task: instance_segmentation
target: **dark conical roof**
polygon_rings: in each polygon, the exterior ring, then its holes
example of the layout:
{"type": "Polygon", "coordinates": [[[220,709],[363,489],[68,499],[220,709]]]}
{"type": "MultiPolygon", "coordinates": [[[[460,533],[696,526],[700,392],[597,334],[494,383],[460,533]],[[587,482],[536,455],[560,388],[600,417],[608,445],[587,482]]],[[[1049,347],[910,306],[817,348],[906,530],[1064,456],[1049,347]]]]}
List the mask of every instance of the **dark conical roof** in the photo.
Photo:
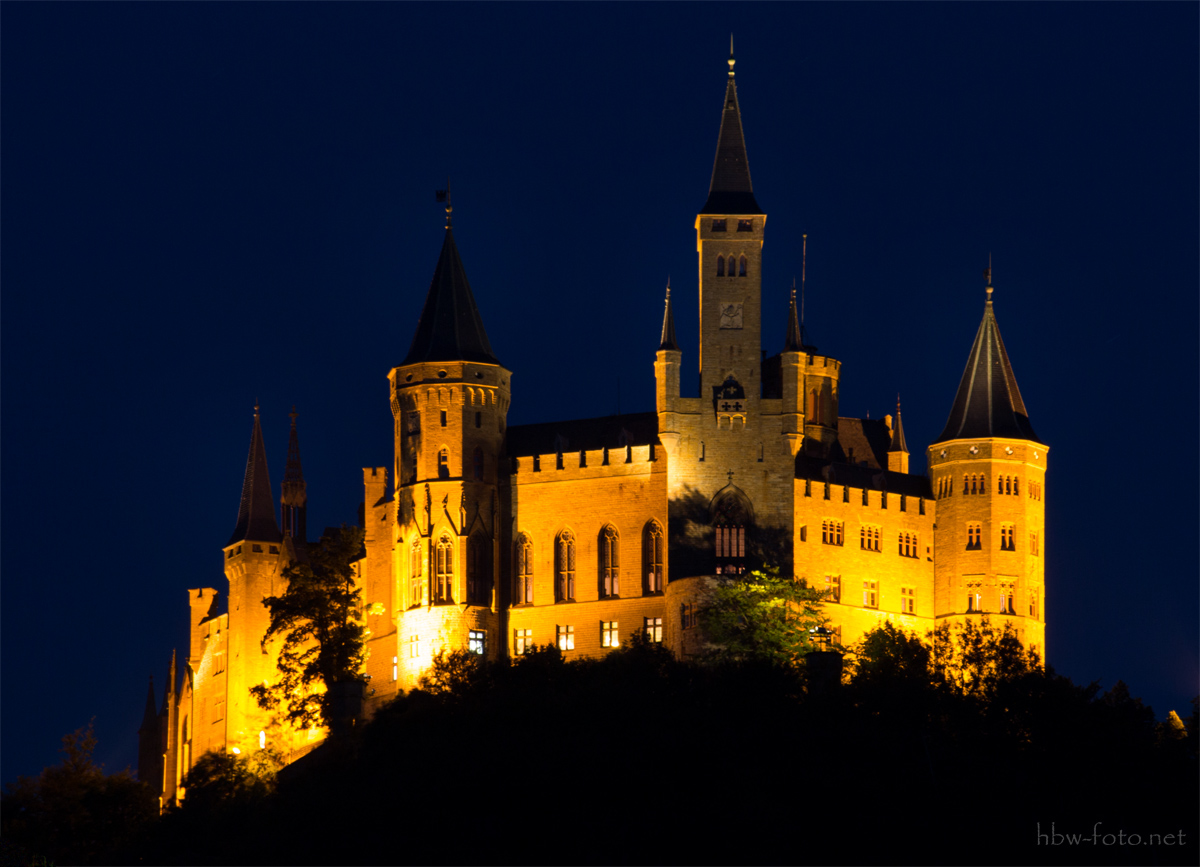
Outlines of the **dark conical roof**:
{"type": "Polygon", "coordinates": [[[763,214],[755,199],[753,193],[731,59],[731,68],[728,79],[721,125],[708,197],[700,214],[763,214]]]}
{"type": "Polygon", "coordinates": [[[150,676],[147,699],[142,722],[138,734],[146,734],[157,730],[158,722],[158,715],[153,682],[153,677],[150,676]]]}
{"type": "Polygon", "coordinates": [[[410,349],[401,365],[431,361],[473,361],[494,364],[499,363],[494,355],[473,297],[451,230],[447,225],[443,246],[410,349]]]}
{"type": "Polygon", "coordinates": [[[784,350],[786,352],[796,352],[805,351],[797,311],[795,289],[793,284],[790,298],[788,327],[784,350]]]}
{"type": "Polygon", "coordinates": [[[668,284],[666,292],[666,296],[664,316],[659,351],[667,350],[678,351],[680,350],[676,337],[672,306],[670,299],[670,288],[668,284]]]}
{"type": "Polygon", "coordinates": [[[901,418],[901,414],[898,405],[895,421],[893,428],[889,451],[908,453],[904,436],[901,418]]]}
{"type": "Polygon", "coordinates": [[[258,411],[256,405],[250,450],[248,456],[236,527],[226,546],[245,540],[268,542],[279,542],[282,538],[276,519],[266,457],[258,411]]]}
{"type": "Polygon", "coordinates": [[[957,439],[1003,437],[1041,442],[1033,430],[996,322],[990,288],[984,315],[977,334],[945,428],[934,443],[957,439]]]}

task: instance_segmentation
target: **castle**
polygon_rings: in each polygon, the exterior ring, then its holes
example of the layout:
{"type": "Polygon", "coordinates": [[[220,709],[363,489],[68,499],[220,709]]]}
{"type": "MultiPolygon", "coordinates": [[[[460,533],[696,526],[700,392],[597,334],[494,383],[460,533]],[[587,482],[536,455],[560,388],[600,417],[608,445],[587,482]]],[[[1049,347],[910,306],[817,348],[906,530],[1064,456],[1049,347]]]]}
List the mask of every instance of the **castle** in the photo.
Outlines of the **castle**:
{"type": "MultiPolygon", "coordinates": [[[[636,631],[684,656],[704,649],[695,610],[713,576],[734,575],[768,562],[830,593],[824,610],[839,641],[847,646],[884,619],[922,635],[936,625],[982,615],[1013,626],[1025,644],[1045,655],[1043,486],[1048,450],[1033,432],[998,328],[988,285],[984,312],[944,431],[927,450],[929,475],[912,475],[900,413],[877,420],[838,417],[841,362],[805,344],[793,290],[783,350],[768,357],[760,334],[765,216],[753,195],[731,57],[709,195],[695,220],[700,290],[700,397],[681,397],[682,361],[668,289],[655,365],[655,412],[507,427],[511,376],[493,352],[454,239],[448,206],[444,241],[410,349],[388,376],[394,427],[394,466],[364,468],[365,552],[356,565],[368,631],[366,713],[416,682],[438,651],[464,647],[493,659],[521,654],[532,645],[555,644],[569,657],[603,654],[636,631]]],[[[222,554],[229,587],[223,606],[214,588],[189,589],[190,644],[180,672],[173,657],[161,707],[151,685],[140,735],[139,775],[161,789],[163,804],[179,799],[186,770],[207,750],[249,753],[268,745],[294,758],[323,734],[279,732],[251,699],[248,688],[275,678],[275,655],[260,645],[269,620],[262,598],[283,592],[283,568],[305,552],[306,498],[294,411],[277,520],[257,406],[237,522],[222,554]]]]}

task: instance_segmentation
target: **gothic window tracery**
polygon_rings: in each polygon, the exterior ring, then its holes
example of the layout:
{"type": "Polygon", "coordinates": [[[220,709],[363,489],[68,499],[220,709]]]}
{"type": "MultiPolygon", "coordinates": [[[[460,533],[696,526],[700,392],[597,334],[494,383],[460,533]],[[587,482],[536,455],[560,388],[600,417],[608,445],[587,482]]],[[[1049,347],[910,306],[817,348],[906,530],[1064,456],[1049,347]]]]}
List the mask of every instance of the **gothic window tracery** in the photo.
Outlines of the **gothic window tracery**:
{"type": "Polygon", "coordinates": [[[447,534],[443,534],[436,545],[435,556],[435,569],[433,589],[433,602],[440,604],[453,604],[454,548],[453,543],[447,534]]]}
{"type": "Polygon", "coordinates": [[[643,574],[645,578],[643,589],[644,594],[657,593],[663,591],[663,531],[657,522],[652,520],[645,527],[643,534],[643,574]]]}
{"type": "Polygon", "coordinates": [[[600,597],[615,597],[620,595],[619,578],[619,537],[615,528],[608,524],[601,532],[599,539],[599,571],[600,597]]]}
{"type": "Polygon", "coordinates": [[[575,601],[576,547],[574,535],[568,528],[557,534],[555,548],[556,602],[575,601]]]}

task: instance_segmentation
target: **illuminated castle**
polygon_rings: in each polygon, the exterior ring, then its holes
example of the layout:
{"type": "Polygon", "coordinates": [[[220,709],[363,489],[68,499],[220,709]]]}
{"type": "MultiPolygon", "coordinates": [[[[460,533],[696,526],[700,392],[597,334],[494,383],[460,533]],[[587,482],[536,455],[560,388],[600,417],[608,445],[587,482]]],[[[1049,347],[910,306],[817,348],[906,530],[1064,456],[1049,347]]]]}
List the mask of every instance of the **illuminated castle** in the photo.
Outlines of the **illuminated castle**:
{"type": "MultiPolygon", "coordinates": [[[[700,397],[680,397],[682,359],[668,290],[655,368],[656,412],[509,427],[510,373],[493,353],[447,218],[444,242],[409,352],[389,374],[395,453],[393,466],[364,468],[365,554],[357,565],[369,635],[367,711],[412,686],[439,651],[464,647],[494,658],[520,654],[531,645],[557,644],[569,657],[602,654],[636,631],[686,656],[704,649],[695,608],[711,578],[771,562],[831,594],[824,609],[839,640],[847,646],[884,619],[923,634],[939,623],[988,614],[1044,655],[1044,479],[1047,449],[1031,428],[996,322],[989,285],[983,316],[945,430],[927,450],[929,475],[912,475],[900,413],[877,420],[838,417],[841,363],[805,344],[792,292],[786,338],[778,354],[763,352],[761,279],[766,218],[752,190],[731,57],[710,191],[695,222],[700,291],[700,397]]],[[[294,757],[322,733],[285,736],[272,729],[249,695],[249,686],[274,678],[275,656],[259,647],[269,619],[261,599],[282,591],[281,572],[305,547],[305,494],[294,413],[278,524],[256,408],[237,526],[222,552],[230,591],[221,609],[213,588],[190,589],[191,642],[178,687],[174,658],[161,711],[151,688],[141,735],[142,778],[162,781],[164,800],[176,798],[185,772],[206,749],[252,751],[267,741],[294,757]]]]}

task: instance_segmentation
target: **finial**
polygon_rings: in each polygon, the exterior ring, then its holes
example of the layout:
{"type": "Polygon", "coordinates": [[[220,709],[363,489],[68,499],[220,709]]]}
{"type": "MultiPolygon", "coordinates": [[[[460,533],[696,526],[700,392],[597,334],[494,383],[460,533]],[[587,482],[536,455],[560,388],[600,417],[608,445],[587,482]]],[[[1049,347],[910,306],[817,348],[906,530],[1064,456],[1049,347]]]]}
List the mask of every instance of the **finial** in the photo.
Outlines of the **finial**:
{"type": "Polygon", "coordinates": [[[898,392],[897,397],[897,416],[901,415],[900,414],[901,408],[900,394],[898,392]]]}
{"type": "Polygon", "coordinates": [[[794,305],[796,298],[796,281],[794,277],[793,278],[792,287],[791,285],[790,299],[793,305],[794,305]]]}
{"type": "Polygon", "coordinates": [[[731,31],[730,40],[730,56],[727,62],[729,67],[729,76],[734,77],[734,69],[735,61],[734,57],[733,36],[731,31]]]}
{"type": "Polygon", "coordinates": [[[671,291],[670,286],[670,276],[668,275],[666,286],[666,303],[669,304],[670,292],[671,291]]]}
{"type": "Polygon", "coordinates": [[[451,222],[452,208],[449,177],[447,179],[447,186],[445,189],[436,191],[436,201],[445,203],[446,223],[446,229],[451,228],[451,222]]]}
{"type": "Polygon", "coordinates": [[[804,328],[804,312],[806,269],[807,233],[802,233],[802,264],[801,287],[801,296],[800,319],[801,337],[802,343],[805,339],[804,328]]]}
{"type": "Polygon", "coordinates": [[[289,416],[291,420],[291,424],[294,429],[296,423],[296,419],[298,415],[295,405],[293,405],[289,416]]]}
{"type": "Polygon", "coordinates": [[[254,416],[256,420],[259,418],[259,412],[260,408],[258,399],[256,397],[254,408],[254,416]]]}

